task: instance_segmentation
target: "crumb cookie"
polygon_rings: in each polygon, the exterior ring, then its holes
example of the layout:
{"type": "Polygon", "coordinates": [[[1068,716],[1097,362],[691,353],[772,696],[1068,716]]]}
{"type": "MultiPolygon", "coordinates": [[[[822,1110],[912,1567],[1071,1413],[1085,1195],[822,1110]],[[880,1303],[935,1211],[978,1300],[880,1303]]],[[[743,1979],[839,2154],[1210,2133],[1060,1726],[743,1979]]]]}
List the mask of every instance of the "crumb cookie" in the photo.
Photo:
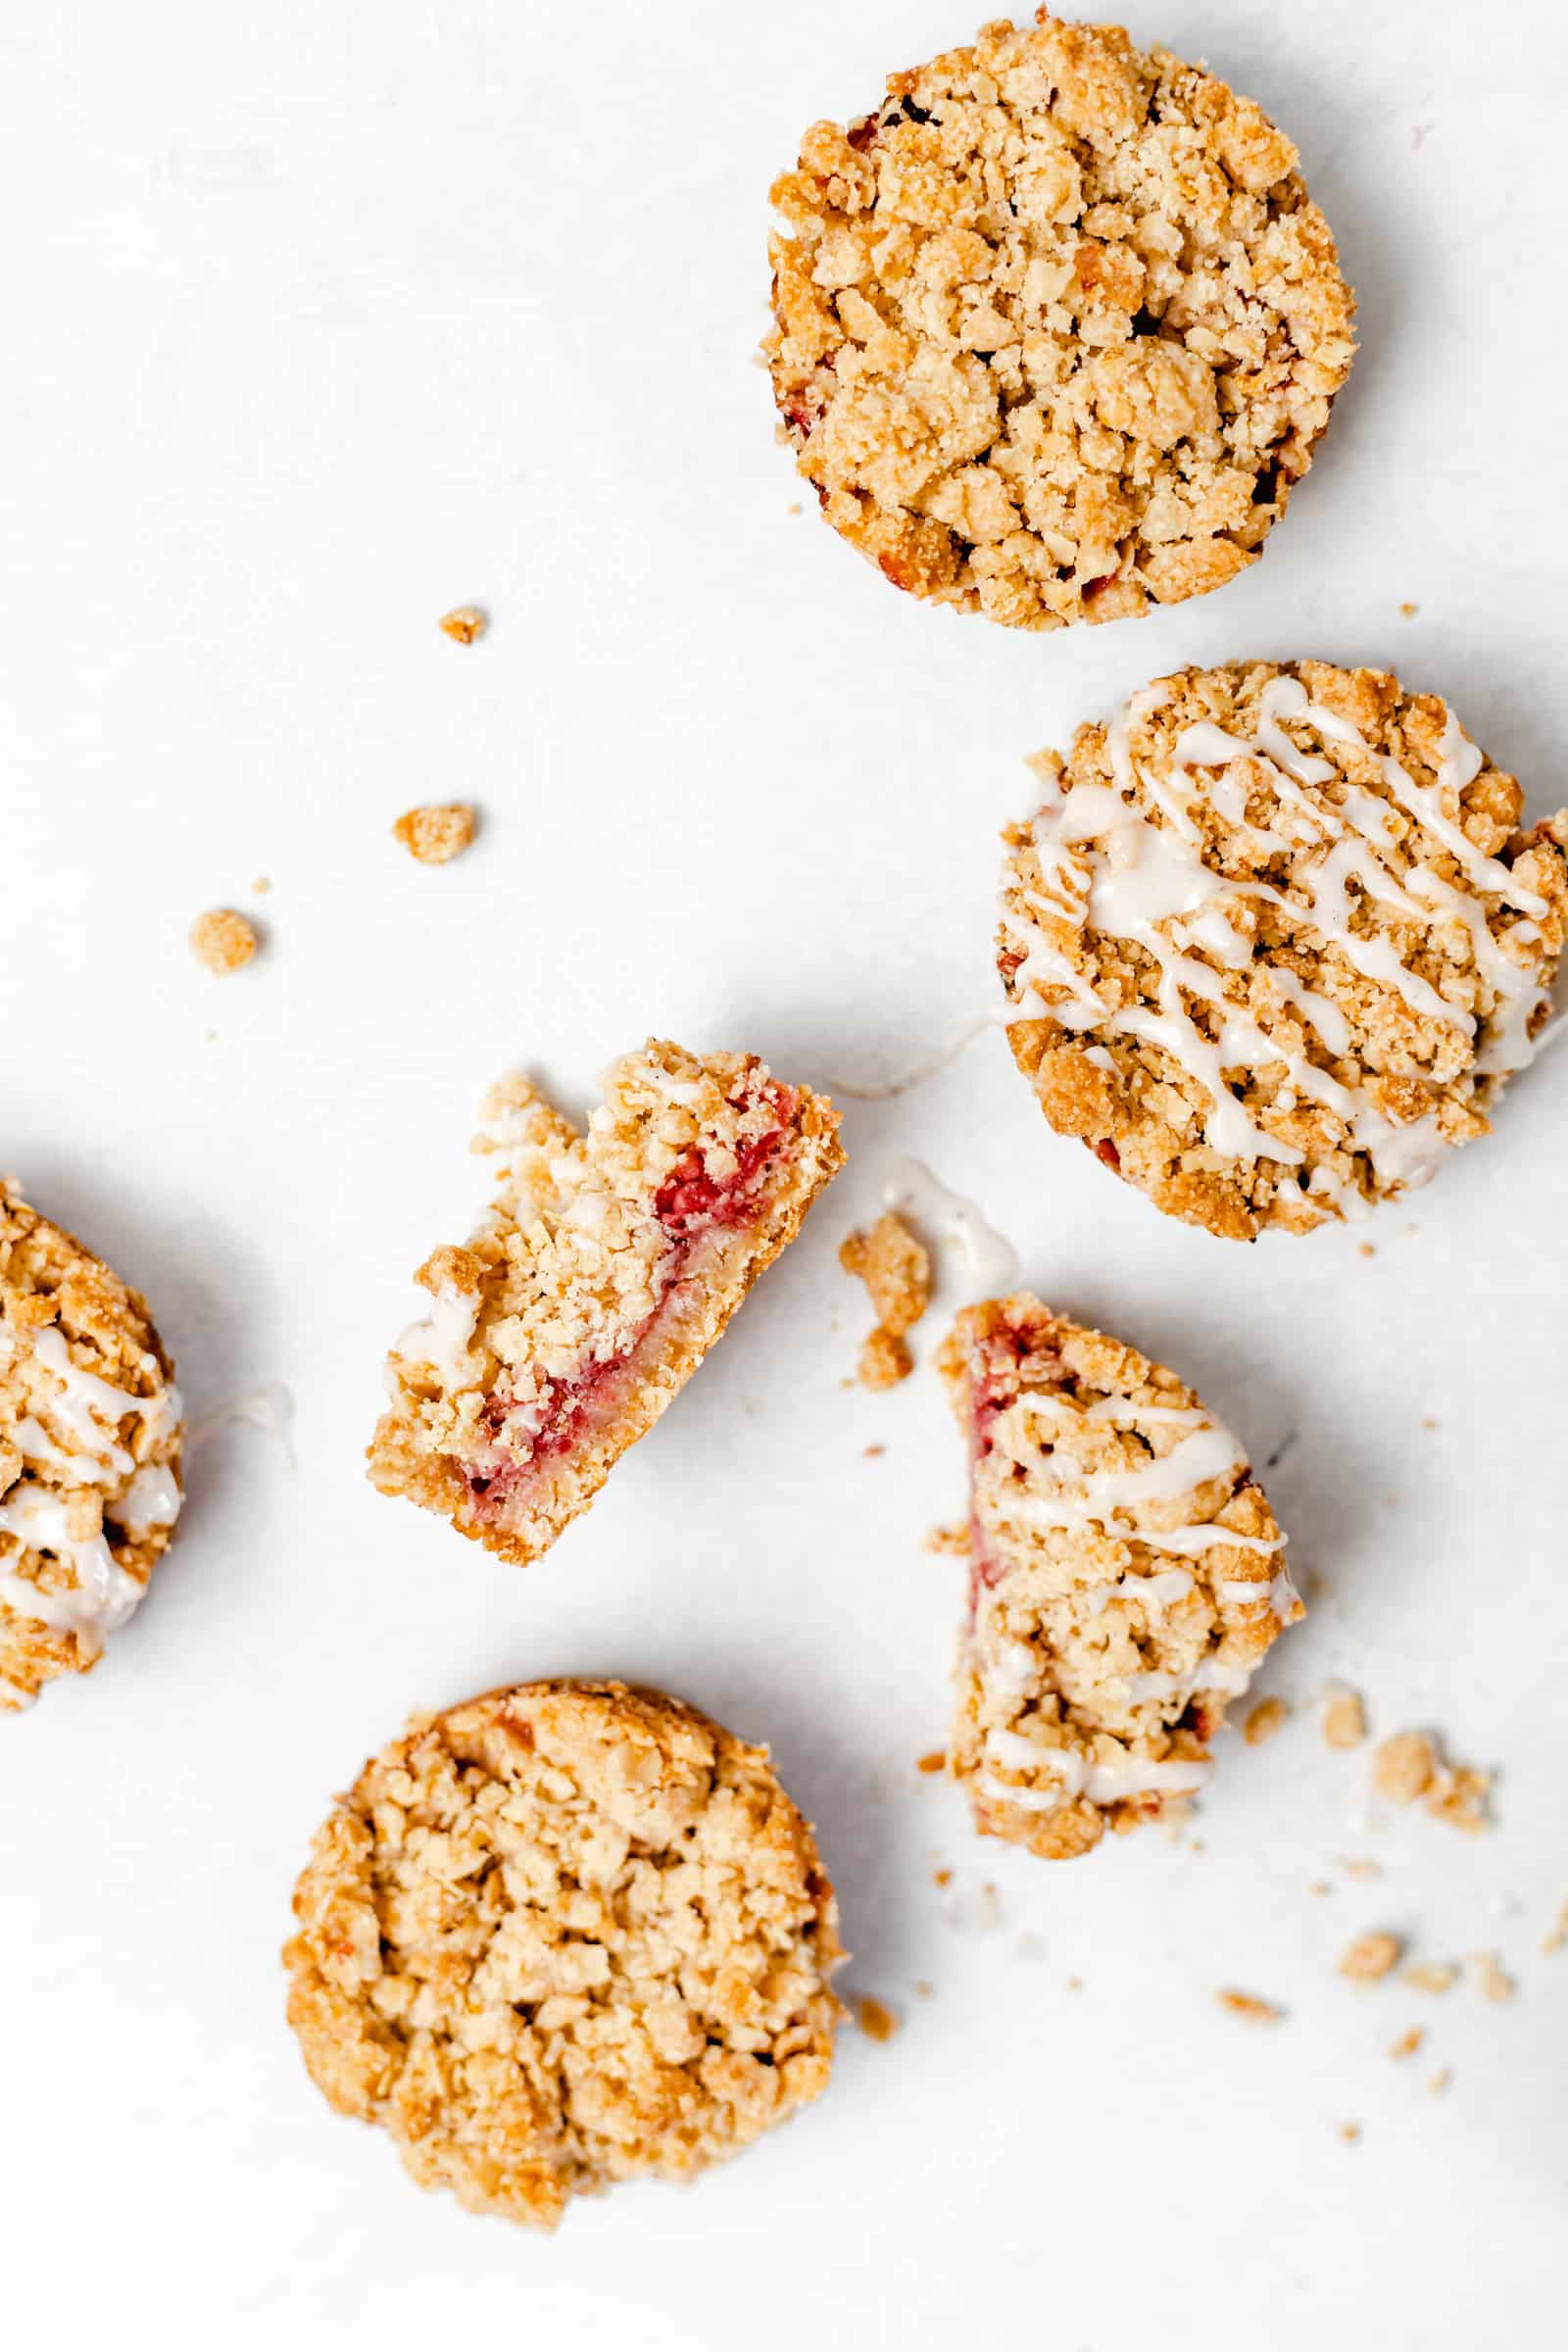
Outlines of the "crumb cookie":
{"type": "Polygon", "coordinates": [[[1285,1569],[1284,1540],[1237,1440],[1173,1374],[1119,1341],[1070,1323],[1025,1294],[965,1308],[938,1359],[970,1452],[969,1602],[960,1647],[950,1770],[967,1791],[977,1827],[1047,1858],[1072,1857],[1097,1843],[1106,1828],[1128,1832],[1202,1787],[1210,1770],[1208,1742],[1280,1631],[1303,1613],[1285,1569]]]}
{"type": "Polygon", "coordinates": [[[501,1162],[496,1205],[467,1246],[438,1250],[417,1275],[435,1304],[396,1345],[387,1370],[391,1401],[368,1454],[375,1485],[448,1516],[460,1532],[519,1562],[537,1557],[595,1496],[617,1458],[662,1412],[723,1331],[751,1285],[796,1234],[812,1199],[844,1161],[832,1105],[803,1088],[783,1085],[754,1056],[729,1054],[700,1058],[667,1042],[651,1041],[604,1073],[605,1100],[581,1136],[519,1076],[493,1091],[476,1147],[501,1162]]]}
{"type": "Polygon", "coordinates": [[[1448,1149],[1482,1135],[1506,1076],[1529,1062],[1544,1022],[1568,915],[1568,811],[1523,831],[1520,785],[1489,762],[1439,697],[1407,694],[1390,673],[1308,662],[1183,670],[1137,693],[1107,724],[1081,727],[1066,760],[1048,752],[1033,762],[1048,796],[1031,824],[1009,829],[998,942],[1000,970],[1015,1009],[1008,1040],[1053,1127],[1079,1139],[1166,1212],[1232,1239],[1364,1216],[1377,1201],[1428,1180],[1448,1149]]]}
{"type": "Polygon", "coordinates": [[[975,42],[889,79],[885,104],[846,128],[818,122],[771,195],[787,225],[772,241],[776,327],[765,347],[785,432],[833,527],[905,590],[1021,628],[1113,619],[1208,592],[1250,564],[1307,466],[1351,362],[1353,305],[1326,220],[1306,196],[1294,147],[1251,101],[1163,50],[1142,55],[1121,28],[1062,23],[1042,10],[1034,26],[988,24],[975,42]]]}
{"type": "Polygon", "coordinates": [[[681,2180],[739,2151],[826,2087],[840,2008],[828,1981],[840,1958],[836,1902],[808,1827],[779,1785],[763,1749],[749,1746],[678,1700],[616,1683],[548,1682],[502,1690],[416,1724],[369,1763],[319,1833],[293,1900],[300,1931],[286,1947],[290,2019],[315,2082],[337,2111],[385,2126],[420,2186],[451,2189],[467,2209],[553,2228],[570,2197],[647,2174],[681,2180]]]}
{"type": "Polygon", "coordinates": [[[29,1207],[11,1180],[0,1180],[0,1712],[26,1708],[49,1679],[95,1666],[108,1637],[124,1624],[140,1602],[180,1508],[181,1403],[170,1363],[142,1299],[71,1236],[29,1207]]]}

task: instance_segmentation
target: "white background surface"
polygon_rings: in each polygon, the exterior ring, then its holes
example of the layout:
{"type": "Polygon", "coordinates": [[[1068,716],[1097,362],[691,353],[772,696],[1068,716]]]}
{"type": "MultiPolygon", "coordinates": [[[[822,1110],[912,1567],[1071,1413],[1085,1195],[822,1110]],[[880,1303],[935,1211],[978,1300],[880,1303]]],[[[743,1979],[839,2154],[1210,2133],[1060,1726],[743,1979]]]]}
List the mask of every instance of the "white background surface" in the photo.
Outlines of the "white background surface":
{"type": "Polygon", "coordinates": [[[1134,31],[1208,60],[1292,130],[1359,293],[1364,350],[1319,461],[1258,568],[1216,598],[1141,622],[1036,639],[913,606],[806,515],[751,352],[764,320],[766,187],[811,119],[874,106],[883,75],[973,30],[956,0],[564,6],[97,3],[7,13],[0,40],[5,292],[4,1163],[150,1295],[197,1415],[270,1381],[293,1392],[296,1465],[264,1431],[229,1426],[195,1450],[182,1539],[104,1668],[2,1730],[0,2258],[8,2341],[75,2347],[155,2323],[171,2346],[465,2342],[1085,2347],[1537,2346],[1560,2326],[1566,1958],[1539,1951],[1568,1883],[1562,1682],[1564,1060],[1518,1081],[1495,1136],[1370,1228],[1242,1250],[1169,1224],[1044,1127],[996,1032],[930,1086],[847,1116],[853,1165],[683,1399],[547,1561],[523,1576],[365,1486],[360,1459],[413,1266],[477,1205],[464,1142],[482,1086],[521,1059],[580,1105],[601,1063],[650,1030],[754,1050],[816,1084],[898,1066],[995,1001],[988,939],[998,825],[1030,804],[1022,758],[1163,668],[1251,654],[1382,662],[1442,693],[1545,811],[1562,790],[1563,31],[1554,7],[1140,5],[1134,31]],[[334,2118],[310,2087],[280,2018],[289,1888],[326,1801],[413,1707],[564,1669],[663,1682],[760,1739],[820,1829],[863,1989],[905,2016],[889,2048],[851,2034],[817,2109],[688,2193],[649,2185],[578,2207],[546,2242],[413,2189],[384,2138],[334,2118]],[[1193,1845],[1152,1832],[1055,1869],[972,1838],[957,1801],[912,1769],[942,1736],[959,1570],[919,1544],[959,1503],[960,1452],[930,1374],[889,1398],[845,1391],[865,1308],[833,1260],[893,1151],[913,1149],[986,1206],[1048,1298],[1174,1362],[1265,1459],[1296,1433],[1269,1485],[1315,1605],[1263,1680],[1300,1709],[1266,1749],[1230,1736],[1193,1845]],[[1380,1732],[1425,1722],[1502,1776],[1490,1838],[1367,1806],[1364,1761],[1320,1746],[1312,1700],[1332,1674],[1364,1687],[1380,1732]],[[1495,1946],[1522,1981],[1512,2007],[1345,1984],[1332,1964],[1350,1934],[1380,1925],[1438,1959],[1495,1946]],[[474,798],[483,839],[450,870],[416,868],[387,831],[412,801],[474,798]],[[263,916],[266,956],[222,982],[188,957],[189,919],[225,902],[263,916]],[[1222,1984],[1285,2002],[1287,2025],[1249,2031],[1213,2003],[1222,1984]],[[434,621],[467,599],[495,615],[485,643],[456,649],[434,621]],[[1387,2045],[1422,2018],[1429,2047],[1397,2067],[1387,2045]]]}

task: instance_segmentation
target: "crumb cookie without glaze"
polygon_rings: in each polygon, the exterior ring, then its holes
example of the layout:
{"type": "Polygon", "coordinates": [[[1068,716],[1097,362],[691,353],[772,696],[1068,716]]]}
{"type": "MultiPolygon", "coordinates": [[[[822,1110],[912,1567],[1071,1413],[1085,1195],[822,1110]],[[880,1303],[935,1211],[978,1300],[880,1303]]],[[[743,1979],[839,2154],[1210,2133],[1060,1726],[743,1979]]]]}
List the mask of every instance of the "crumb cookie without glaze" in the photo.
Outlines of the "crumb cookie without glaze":
{"type": "Polygon", "coordinates": [[[1201,1788],[1210,1770],[1208,1742],[1281,1630],[1303,1613],[1285,1569],[1284,1540],[1239,1442],[1173,1374],[1120,1342],[1064,1320],[1025,1294],[964,1309],[939,1360],[970,1455],[969,1602],[960,1647],[950,1769],[968,1793],[977,1828],[1048,1858],[1068,1858],[1096,1845],[1106,1828],[1128,1832],[1201,1788]]]}
{"type": "Polygon", "coordinates": [[[1326,220],[1305,194],[1294,146],[1251,102],[1161,49],[1143,56],[1120,28],[1061,23],[1042,11],[1036,26],[988,24],[973,44],[889,79],[886,103],[845,129],[823,122],[807,132],[798,167],[771,190],[787,228],[771,241],[776,327],[765,346],[785,433],[831,524],[902,589],[1032,629],[1117,618],[1208,592],[1250,564],[1307,466],[1352,359],[1352,303],[1326,220]]]}
{"type": "Polygon", "coordinates": [[[338,2111],[385,2126],[417,2183],[452,2190],[467,2209],[553,2228],[570,2197],[646,2174],[680,2180],[740,2150],[826,2087],[840,2009],[828,1981],[841,1956],[835,1899],[808,1827],[779,1786],[767,1757],[675,1699],[613,1683],[548,1682],[499,1690],[415,1725],[369,1763],[317,1838],[293,1902],[300,1929],[283,1953],[291,1979],[288,2014],[315,2082],[338,2111]]]}
{"type": "Polygon", "coordinates": [[[1137,692],[1108,724],[1081,727],[1066,760],[1048,752],[1033,762],[1048,796],[1030,825],[1009,828],[997,949],[1014,1017],[1008,1041],[1052,1126],[1082,1141],[1163,1210],[1224,1237],[1250,1239],[1267,1225],[1300,1233],[1330,1218],[1353,1218],[1433,1175],[1447,1149],[1483,1134],[1505,1077],[1532,1059],[1568,918],[1568,809],[1526,832],[1518,782],[1491,765],[1437,696],[1406,694],[1389,673],[1309,662],[1184,670],[1137,692]]]}
{"type": "Polygon", "coordinates": [[[28,1207],[12,1182],[0,1179],[0,1713],[28,1707],[46,1681],[96,1665],[107,1639],[134,1613],[180,1508],[181,1402],[165,1353],[144,1302],[74,1238],[28,1207]]]}
{"type": "Polygon", "coordinates": [[[495,1154],[501,1174],[495,1205],[467,1246],[438,1250],[417,1275],[435,1303],[394,1348],[387,1376],[392,1401],[369,1449],[372,1481],[449,1517],[460,1532],[519,1562],[536,1558],[596,1495],[613,1464],[666,1407],[726,1326],[752,1284],[795,1235],[814,1196],[843,1163],[835,1111],[821,1097],[777,1081],[754,1055],[696,1056],[667,1042],[651,1041],[604,1073],[605,1099],[581,1136],[519,1076],[493,1090],[474,1149],[495,1154]]]}

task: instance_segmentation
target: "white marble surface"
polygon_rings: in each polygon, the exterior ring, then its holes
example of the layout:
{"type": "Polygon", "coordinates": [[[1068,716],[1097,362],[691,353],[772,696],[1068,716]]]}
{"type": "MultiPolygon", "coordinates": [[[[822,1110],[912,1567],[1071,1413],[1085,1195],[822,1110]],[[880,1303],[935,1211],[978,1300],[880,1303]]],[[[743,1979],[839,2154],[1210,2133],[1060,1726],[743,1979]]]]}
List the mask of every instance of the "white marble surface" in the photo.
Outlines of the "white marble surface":
{"type": "Polygon", "coordinates": [[[147,1605],[99,1673],[4,1727],[0,2089],[7,2341],[85,2347],[157,2323],[168,2345],[576,2344],[1192,2349],[1544,2345],[1559,2322],[1567,1960],[1540,1950],[1568,1880],[1562,1606],[1564,1056],[1519,1081],[1494,1137],[1367,1230],[1240,1250],[1167,1224],[1042,1125],[996,1033],[920,1092],[848,1112],[853,1167],[681,1402],[547,1563],[522,1576],[368,1490],[359,1461],[413,1266],[472,1205],[468,1112],[497,1068],[522,1058],[580,1102],[599,1064],[649,1030],[751,1047],[818,1083],[898,1064],[993,1001],[988,940],[997,826],[1029,800],[1022,758],[1164,667],[1250,653],[1381,662],[1443,693],[1544,810],[1563,795],[1561,98],[1568,47],[1554,7],[1139,5],[1134,29],[1209,60],[1293,130],[1361,296],[1364,350],[1320,461],[1257,570],[1214,599],[1139,623],[1035,640],[911,606],[804,514],[752,353],[765,299],[765,186],[809,119],[873,104],[881,75],[973,29],[954,0],[563,7],[279,0],[259,9],[84,0],[0,25],[5,298],[4,1160],[151,1295],[198,1413],[275,1381],[295,1398],[294,1459],[262,1428],[222,1427],[194,1453],[188,1524],[147,1605]],[[696,2191],[626,2190],[537,2242],[413,2190],[383,2138],[333,2118],[307,2084],[279,2013],[289,1887],[325,1802],[412,1707],[556,1669],[663,1681],[773,1745],[842,1886],[854,1985],[904,2014],[891,2047],[851,2034],[820,2106],[696,2191]],[[930,1375],[889,1398],[844,1391],[863,1312],[834,1251],[901,1150],[980,1200],[1048,1296],[1177,1363],[1253,1444],[1316,1603],[1265,1680],[1299,1711],[1271,1746],[1227,1748],[1194,1846],[1152,1834],[1059,1870],[980,1843],[913,1759],[940,1740],[958,1571],[919,1542],[958,1501],[960,1456],[930,1375]],[[1364,1761],[1320,1746],[1312,1702],[1333,1675],[1364,1688],[1379,1731],[1428,1722],[1499,1775],[1496,1833],[1479,1841],[1367,1804],[1364,1761]],[[1512,2007],[1346,1985],[1333,1961],[1352,1932],[1389,1925],[1435,1958],[1496,1947],[1522,1985],[1512,2007]],[[483,839],[448,871],[416,869],[387,832],[414,800],[477,800],[483,839]],[[227,901],[264,916],[266,956],[224,983],[188,958],[190,917],[227,901]],[[1288,2023],[1250,2032],[1216,2008],[1221,1984],[1283,2001],[1288,2023]],[[434,619],[468,599],[495,614],[483,645],[455,649],[434,619]],[[1387,2045],[1423,2019],[1428,2048],[1397,2066],[1387,2045]]]}

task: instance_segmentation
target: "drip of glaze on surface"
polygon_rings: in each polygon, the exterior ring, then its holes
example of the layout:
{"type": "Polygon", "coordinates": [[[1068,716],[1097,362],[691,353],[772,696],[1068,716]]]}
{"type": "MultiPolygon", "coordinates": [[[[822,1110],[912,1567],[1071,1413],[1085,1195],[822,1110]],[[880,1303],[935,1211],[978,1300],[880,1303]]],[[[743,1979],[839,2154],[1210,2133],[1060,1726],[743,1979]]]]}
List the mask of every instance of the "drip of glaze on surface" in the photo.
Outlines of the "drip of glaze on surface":
{"type": "Polygon", "coordinates": [[[1005,1027],[1020,1017],[1016,1007],[1010,1004],[991,1008],[963,1023],[940,1046],[887,1079],[853,1081],[840,1077],[827,1080],[831,1095],[863,1102],[890,1101],[923,1084],[956,1061],[979,1037],[999,1026],[1005,1027]]]}
{"type": "Polygon", "coordinates": [[[291,1438],[294,1409],[292,1394],[283,1383],[265,1385],[209,1409],[188,1431],[188,1443],[193,1449],[226,1427],[244,1425],[260,1429],[277,1441],[291,1469],[295,1466],[291,1438]]]}
{"type": "Polygon", "coordinates": [[[1011,1245],[985,1220],[974,1201],[943,1185],[921,1160],[902,1157],[889,1164],[881,1190],[883,1207],[904,1214],[955,1243],[964,1255],[967,1271],[966,1296],[973,1298],[1003,1295],[1014,1285],[1018,1274],[1018,1257],[1011,1245]]]}

